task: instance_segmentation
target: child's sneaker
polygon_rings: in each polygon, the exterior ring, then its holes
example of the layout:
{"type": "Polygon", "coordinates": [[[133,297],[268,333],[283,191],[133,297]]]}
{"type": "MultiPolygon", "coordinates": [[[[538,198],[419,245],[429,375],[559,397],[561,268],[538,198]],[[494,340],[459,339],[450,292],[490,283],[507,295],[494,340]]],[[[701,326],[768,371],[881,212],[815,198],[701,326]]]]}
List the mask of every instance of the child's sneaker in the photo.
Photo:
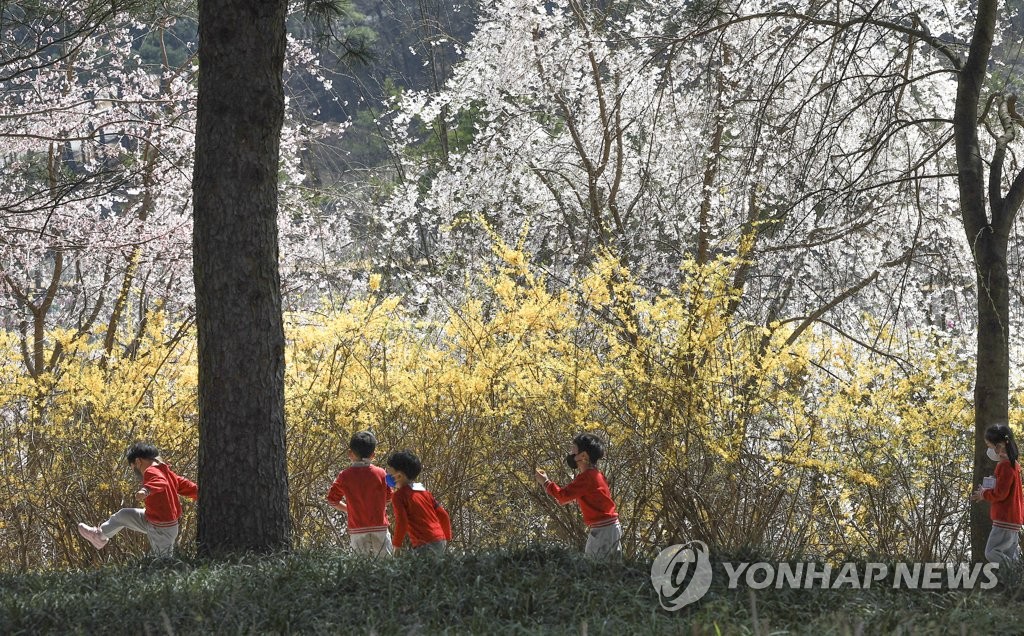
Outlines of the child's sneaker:
{"type": "Polygon", "coordinates": [[[101,549],[107,544],[109,540],[98,528],[87,525],[83,523],[78,523],[78,530],[79,534],[93,545],[97,549],[101,549]]]}

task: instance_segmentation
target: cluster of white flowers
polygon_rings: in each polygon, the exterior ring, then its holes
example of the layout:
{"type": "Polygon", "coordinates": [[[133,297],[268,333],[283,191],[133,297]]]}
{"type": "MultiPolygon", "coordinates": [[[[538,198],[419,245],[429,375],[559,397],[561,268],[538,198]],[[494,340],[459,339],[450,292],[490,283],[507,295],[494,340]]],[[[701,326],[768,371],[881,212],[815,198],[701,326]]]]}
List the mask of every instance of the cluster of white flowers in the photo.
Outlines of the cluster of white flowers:
{"type": "MultiPolygon", "coordinates": [[[[411,158],[404,166],[407,180],[419,186],[399,188],[386,207],[389,220],[415,218],[429,231],[432,248],[458,270],[486,266],[489,238],[472,220],[482,217],[510,243],[526,232],[525,248],[557,279],[567,280],[587,266],[598,246],[609,246],[656,289],[676,284],[680,258],[707,249],[709,254],[738,254],[743,233],[758,229],[751,253],[753,272],[746,280],[752,317],[806,315],[867,280],[875,281],[830,312],[842,327],[858,333],[865,310],[902,324],[970,325],[968,254],[956,216],[957,198],[948,123],[956,81],[943,54],[901,31],[916,28],[961,43],[971,29],[960,8],[938,3],[894,3],[863,16],[858,5],[838,5],[824,11],[814,2],[740,2],[706,15],[688,3],[639,4],[622,15],[601,14],[576,3],[537,3],[503,0],[487,6],[463,59],[441,92],[407,93],[392,121],[396,138],[415,145],[425,130],[462,130],[464,139],[440,163],[411,158]]],[[[420,236],[406,232],[409,249],[420,236]]]]}

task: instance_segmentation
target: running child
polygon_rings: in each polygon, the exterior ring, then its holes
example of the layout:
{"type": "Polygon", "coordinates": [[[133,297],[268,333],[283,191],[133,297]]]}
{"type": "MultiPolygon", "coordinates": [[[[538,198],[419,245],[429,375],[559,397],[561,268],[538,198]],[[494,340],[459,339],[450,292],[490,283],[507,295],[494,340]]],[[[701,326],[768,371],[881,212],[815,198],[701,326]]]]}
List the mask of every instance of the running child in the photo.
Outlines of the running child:
{"type": "Polygon", "coordinates": [[[162,459],[154,446],[140,442],[132,445],[126,452],[127,462],[142,479],[142,486],[135,494],[136,501],[144,504],[144,508],[123,508],[98,527],[78,523],[78,533],[97,549],[102,549],[112,537],[125,528],[146,534],[149,542],[151,555],[157,557],[171,557],[179,529],[179,520],[183,512],[178,496],[184,496],[196,501],[199,489],[195,483],[174,473],[162,459]]]}

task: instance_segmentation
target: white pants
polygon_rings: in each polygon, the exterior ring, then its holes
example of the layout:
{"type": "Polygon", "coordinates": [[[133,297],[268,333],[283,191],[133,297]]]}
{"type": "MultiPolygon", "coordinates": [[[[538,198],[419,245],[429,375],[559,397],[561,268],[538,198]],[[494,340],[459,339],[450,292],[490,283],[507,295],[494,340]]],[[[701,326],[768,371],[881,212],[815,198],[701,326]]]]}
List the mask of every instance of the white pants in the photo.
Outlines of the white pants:
{"type": "Polygon", "coordinates": [[[367,554],[373,556],[390,556],[393,552],[392,539],[389,530],[350,534],[352,548],[354,552],[367,554]]]}
{"type": "Polygon", "coordinates": [[[617,522],[611,525],[589,529],[588,537],[585,548],[585,555],[598,559],[603,559],[621,556],[621,538],[622,534],[621,525],[617,522]]]}
{"type": "Polygon", "coordinates": [[[1020,558],[1019,541],[1019,531],[993,526],[985,548],[985,557],[990,562],[1006,565],[1015,562],[1020,558]]]}
{"type": "Polygon", "coordinates": [[[180,528],[176,522],[173,526],[163,527],[155,526],[145,518],[145,510],[136,508],[124,508],[115,513],[105,522],[100,526],[100,530],[106,537],[111,538],[125,528],[146,534],[150,545],[150,555],[157,557],[168,557],[172,556],[175,541],[180,528]]]}

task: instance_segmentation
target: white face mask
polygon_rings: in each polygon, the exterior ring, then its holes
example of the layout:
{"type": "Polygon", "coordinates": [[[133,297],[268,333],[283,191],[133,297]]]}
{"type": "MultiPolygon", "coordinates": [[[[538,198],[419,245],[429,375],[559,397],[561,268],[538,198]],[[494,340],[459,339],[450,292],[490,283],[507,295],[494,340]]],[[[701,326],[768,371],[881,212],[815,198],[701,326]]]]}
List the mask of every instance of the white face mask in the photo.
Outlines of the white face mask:
{"type": "Polygon", "coordinates": [[[999,462],[1001,458],[1000,457],[996,450],[991,447],[987,449],[987,454],[988,458],[994,462],[999,462]]]}

